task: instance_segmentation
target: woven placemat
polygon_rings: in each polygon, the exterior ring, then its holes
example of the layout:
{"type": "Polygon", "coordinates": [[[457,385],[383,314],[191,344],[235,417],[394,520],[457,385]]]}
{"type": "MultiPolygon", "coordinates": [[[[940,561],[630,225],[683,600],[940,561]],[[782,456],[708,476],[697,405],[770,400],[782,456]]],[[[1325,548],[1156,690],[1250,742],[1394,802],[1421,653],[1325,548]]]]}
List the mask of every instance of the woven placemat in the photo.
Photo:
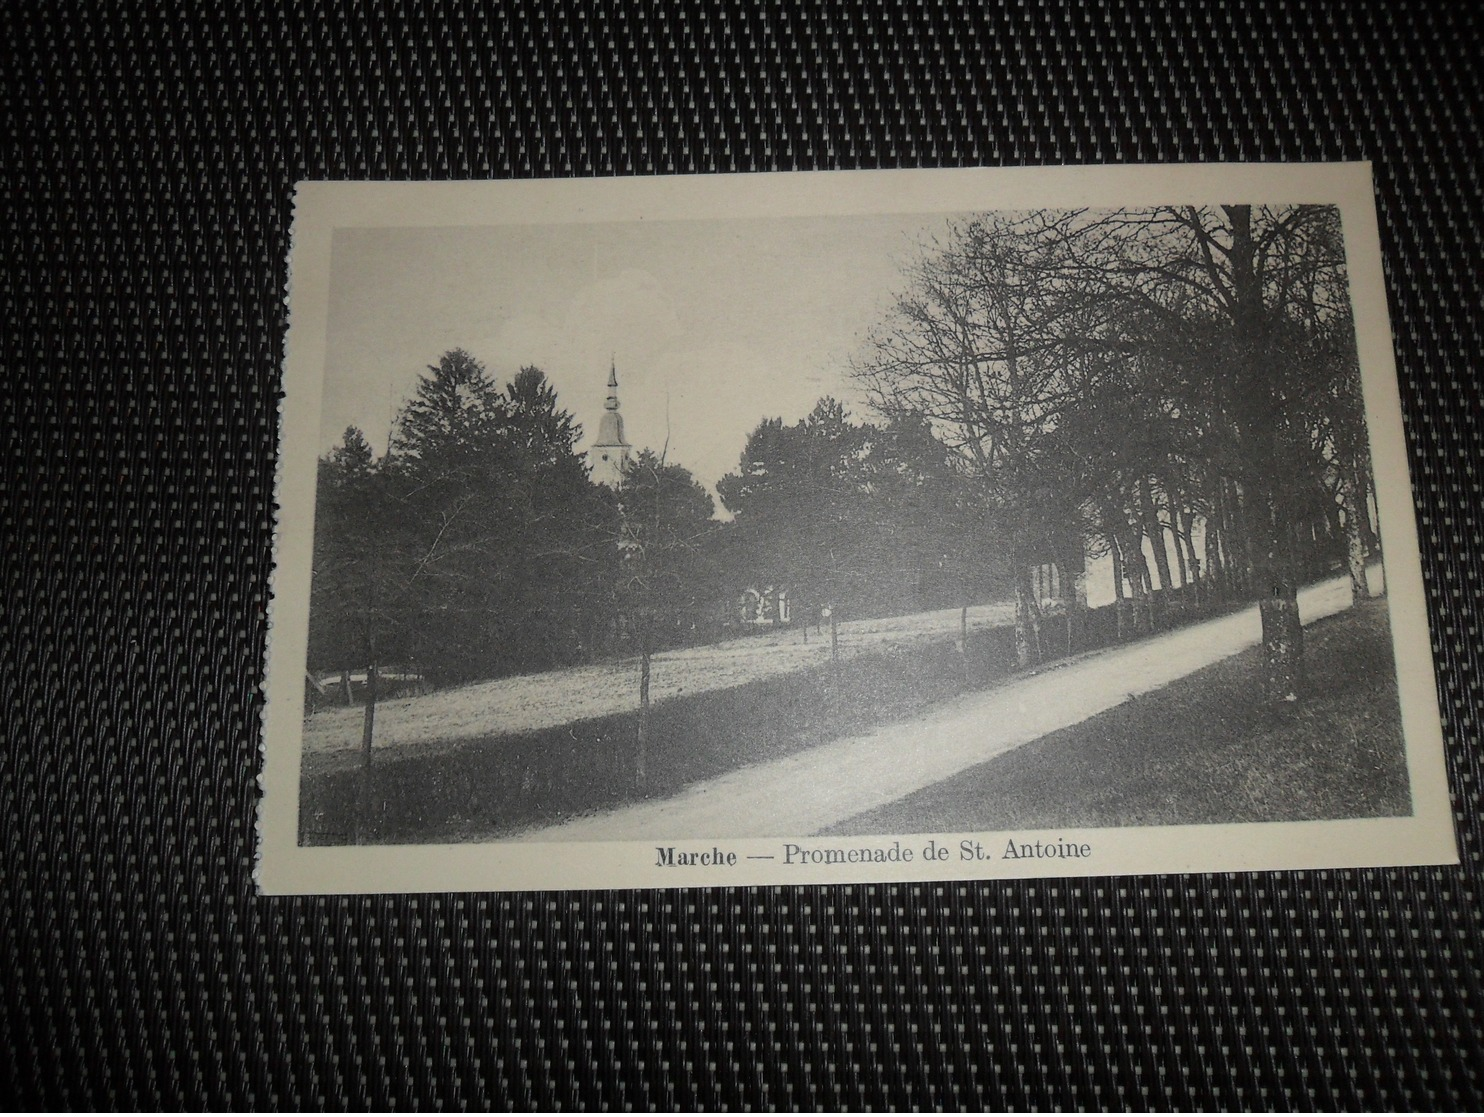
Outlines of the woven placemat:
{"type": "Polygon", "coordinates": [[[1480,268],[1481,35],[1470,6],[1153,5],[1122,10],[1031,1],[993,5],[360,5],[350,14],[315,5],[118,6],[17,3],[4,7],[4,303],[3,637],[0,641],[0,1101],[51,1107],[1291,1107],[1465,1108],[1484,1104],[1479,717],[1481,702],[1480,268]],[[257,897],[251,879],[284,283],[293,182],[306,178],[444,178],[1103,162],[1374,159],[1463,864],[1460,868],[859,887],[293,899],[257,897]]]}

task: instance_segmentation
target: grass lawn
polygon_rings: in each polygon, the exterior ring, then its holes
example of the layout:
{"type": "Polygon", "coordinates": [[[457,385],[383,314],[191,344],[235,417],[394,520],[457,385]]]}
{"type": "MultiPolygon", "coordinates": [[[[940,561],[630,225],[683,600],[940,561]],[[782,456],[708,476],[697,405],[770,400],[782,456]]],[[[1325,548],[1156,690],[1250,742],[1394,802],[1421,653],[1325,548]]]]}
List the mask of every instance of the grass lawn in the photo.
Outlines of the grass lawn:
{"type": "MultiPolygon", "coordinates": [[[[362,788],[358,769],[307,770],[301,782],[300,833],[304,845],[336,845],[360,839],[371,844],[489,841],[533,827],[681,793],[688,785],[754,764],[784,757],[918,712],[963,690],[963,664],[952,644],[938,643],[865,651],[841,662],[838,672],[828,666],[752,679],[742,685],[677,696],[653,706],[646,749],[646,782],[636,786],[637,714],[631,707],[613,715],[462,742],[442,751],[389,752],[377,757],[362,788]]],[[[973,669],[982,677],[993,675],[1004,652],[1003,641],[983,640],[973,669]]]]}
{"type": "Polygon", "coordinates": [[[886,806],[851,818],[828,832],[838,834],[1001,831],[1031,829],[1283,821],[1410,815],[1411,808],[1386,602],[1380,598],[1305,628],[1308,698],[1277,710],[1259,703],[1261,650],[1256,648],[1195,673],[1162,691],[1146,694],[886,806]]]}

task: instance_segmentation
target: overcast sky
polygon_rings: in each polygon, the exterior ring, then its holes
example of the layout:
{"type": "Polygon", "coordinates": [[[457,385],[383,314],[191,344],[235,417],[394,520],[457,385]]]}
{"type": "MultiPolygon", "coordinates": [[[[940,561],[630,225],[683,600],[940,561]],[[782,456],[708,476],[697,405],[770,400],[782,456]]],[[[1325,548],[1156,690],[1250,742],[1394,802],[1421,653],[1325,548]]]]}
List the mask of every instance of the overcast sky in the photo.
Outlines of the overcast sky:
{"type": "Polygon", "coordinates": [[[844,399],[858,418],[867,412],[847,373],[850,357],[902,287],[901,266],[915,257],[917,243],[944,226],[944,216],[894,216],[602,223],[530,226],[340,229],[334,233],[321,451],[338,442],[347,425],[358,425],[378,451],[384,449],[393,416],[415,390],[418,376],[446,350],[462,347],[481,360],[502,386],[525,364],[542,368],[585,431],[581,448],[587,449],[601,416],[610,357],[616,361],[627,437],[636,448],[669,446],[669,456],[709,486],[736,468],[747,436],[763,417],[802,418],[824,394],[844,399]]]}

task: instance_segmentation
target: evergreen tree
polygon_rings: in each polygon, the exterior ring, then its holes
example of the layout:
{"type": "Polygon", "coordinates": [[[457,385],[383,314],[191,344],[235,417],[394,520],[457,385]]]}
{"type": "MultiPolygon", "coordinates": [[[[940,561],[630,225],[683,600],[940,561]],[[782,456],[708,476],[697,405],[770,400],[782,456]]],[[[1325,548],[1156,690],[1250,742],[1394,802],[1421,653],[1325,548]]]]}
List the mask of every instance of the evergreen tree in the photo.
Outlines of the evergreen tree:
{"type": "Polygon", "coordinates": [[[414,396],[399,413],[393,447],[396,456],[446,467],[487,456],[493,443],[493,436],[506,417],[505,402],[482,364],[461,348],[446,352],[420,379],[414,396]]]}
{"type": "Polygon", "coordinates": [[[308,663],[311,671],[367,672],[368,683],[374,671],[405,656],[409,605],[405,552],[409,541],[402,527],[398,503],[361,430],[348,426],[340,443],[319,461],[314,556],[309,619],[308,663]]]}
{"type": "Polygon", "coordinates": [[[748,439],[736,472],[718,482],[718,493],[735,517],[740,538],[738,549],[748,579],[789,591],[796,603],[812,608],[836,604],[847,589],[860,589],[865,580],[854,560],[861,526],[859,462],[865,447],[865,431],[852,422],[839,402],[826,397],[797,425],[787,426],[779,419],[763,420],[748,439]]]}
{"type": "Polygon", "coordinates": [[[979,544],[977,557],[960,543],[965,514],[960,478],[948,450],[919,416],[896,416],[883,428],[853,421],[839,401],[826,397],[799,423],[787,426],[779,419],[765,419],[751,434],[735,473],[722,478],[717,489],[736,520],[735,564],[741,577],[789,589],[796,603],[809,610],[831,605],[831,614],[882,615],[960,601],[988,549],[979,544]]]}
{"type": "Polygon", "coordinates": [[[581,433],[538,368],[526,368],[501,392],[479,362],[457,349],[432,366],[400,416],[392,471],[404,512],[420,545],[410,570],[418,616],[409,637],[412,654],[441,682],[545,669],[577,658],[584,652],[585,611],[593,605],[588,577],[600,567],[593,490],[575,446],[581,433]]]}
{"type": "Polygon", "coordinates": [[[530,456],[531,467],[571,472],[582,467],[582,455],[576,448],[581,439],[582,430],[569,413],[559,407],[556,393],[542,370],[533,366],[525,366],[505,388],[503,420],[510,439],[530,456]]]}

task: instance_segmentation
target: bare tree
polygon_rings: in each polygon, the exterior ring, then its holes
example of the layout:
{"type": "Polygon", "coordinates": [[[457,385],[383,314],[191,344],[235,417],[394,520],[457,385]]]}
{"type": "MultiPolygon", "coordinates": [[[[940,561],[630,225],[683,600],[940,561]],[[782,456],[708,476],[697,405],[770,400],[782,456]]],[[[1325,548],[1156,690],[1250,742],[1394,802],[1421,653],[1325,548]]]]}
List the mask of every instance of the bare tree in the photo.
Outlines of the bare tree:
{"type": "MultiPolygon", "coordinates": [[[[907,272],[908,289],[856,367],[875,405],[888,414],[920,414],[960,454],[996,512],[1015,556],[1018,652],[1022,664],[1036,659],[1040,619],[1026,582],[1030,564],[1057,554],[1071,527],[1108,549],[1141,614],[1155,621],[1154,600],[1201,579],[1194,539],[1198,515],[1206,523],[1206,573],[1256,596],[1262,617],[1268,698],[1289,701],[1302,690],[1303,632],[1297,604],[1302,531],[1323,477],[1333,477],[1345,524],[1362,528],[1358,478],[1369,467],[1353,369],[1353,336],[1336,210],[1327,207],[1230,205],[1125,211],[992,214],[953,222],[907,272]]],[[[1364,593],[1361,549],[1352,540],[1350,565],[1359,597],[1364,593]]]]}
{"type": "Polygon", "coordinates": [[[976,484],[1014,570],[1017,659],[1026,666],[1042,657],[1041,609],[1032,585],[1032,566],[1054,560],[1062,570],[1081,567],[1080,518],[1081,490],[1074,459],[1065,453],[1059,431],[1067,413],[1085,395],[1088,364],[1075,358],[1084,348],[1072,342],[1094,331],[1105,306],[1067,252],[1072,226],[1037,215],[990,214],[951,224],[943,240],[928,246],[907,273],[909,288],[856,364],[855,374],[867,389],[874,406],[888,416],[921,416],[960,458],[965,474],[976,484]]]}
{"type": "Polygon", "coordinates": [[[1124,236],[1112,280],[1165,325],[1143,340],[1171,369],[1170,381],[1185,405],[1203,414],[1202,456],[1233,483],[1263,629],[1266,697],[1271,701],[1293,701],[1303,689],[1303,629],[1296,596],[1302,574],[1298,532],[1307,493],[1327,465],[1314,440],[1315,416],[1329,412],[1338,403],[1336,391],[1353,391],[1333,348],[1322,343],[1325,335],[1350,330],[1344,268],[1335,210],[1324,207],[1228,205],[1163,209],[1107,219],[1124,236]]]}

